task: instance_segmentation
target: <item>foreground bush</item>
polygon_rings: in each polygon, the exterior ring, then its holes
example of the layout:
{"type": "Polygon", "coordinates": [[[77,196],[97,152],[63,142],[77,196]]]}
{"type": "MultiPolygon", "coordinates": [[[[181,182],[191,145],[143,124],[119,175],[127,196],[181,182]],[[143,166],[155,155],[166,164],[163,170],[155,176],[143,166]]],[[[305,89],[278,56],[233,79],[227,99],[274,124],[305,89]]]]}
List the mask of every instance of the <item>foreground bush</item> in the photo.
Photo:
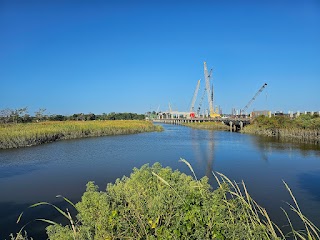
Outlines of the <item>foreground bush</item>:
{"type": "MultiPolygon", "coordinates": [[[[115,183],[107,185],[106,191],[98,191],[98,187],[93,182],[89,182],[80,202],[73,206],[78,210],[77,221],[73,220],[68,212],[59,211],[70,221],[70,225],[64,226],[54,223],[46,228],[50,240],[75,239],[157,239],[284,239],[288,238],[303,239],[319,239],[318,232],[320,231],[301,214],[301,218],[306,228],[302,231],[296,231],[292,226],[292,232],[285,236],[281,231],[270,219],[266,211],[252,200],[246,190],[244,183],[241,184],[242,190],[237,184],[232,182],[222,174],[215,176],[219,185],[215,192],[211,190],[207,176],[199,180],[178,171],[173,171],[168,167],[164,168],[157,162],[152,166],[144,165],[139,170],[135,168],[130,176],[117,179],[115,183]]],[[[299,216],[299,208],[290,205],[299,216]]],[[[186,161],[182,160],[188,165],[193,172],[192,168],[186,161]]],[[[48,203],[40,203],[35,206],[48,203]]]]}

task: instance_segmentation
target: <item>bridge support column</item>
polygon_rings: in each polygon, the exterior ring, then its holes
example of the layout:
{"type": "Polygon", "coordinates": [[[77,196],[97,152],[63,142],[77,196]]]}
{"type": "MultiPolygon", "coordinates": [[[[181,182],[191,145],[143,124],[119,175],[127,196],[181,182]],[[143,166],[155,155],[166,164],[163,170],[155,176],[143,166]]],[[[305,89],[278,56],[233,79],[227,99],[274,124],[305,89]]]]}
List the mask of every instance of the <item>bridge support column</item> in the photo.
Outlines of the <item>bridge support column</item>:
{"type": "Polygon", "coordinates": [[[232,125],[233,125],[232,121],[229,122],[230,129],[231,133],[233,128],[232,125]]]}
{"type": "Polygon", "coordinates": [[[242,132],[243,128],[243,123],[244,122],[240,121],[240,129],[242,132]]]}

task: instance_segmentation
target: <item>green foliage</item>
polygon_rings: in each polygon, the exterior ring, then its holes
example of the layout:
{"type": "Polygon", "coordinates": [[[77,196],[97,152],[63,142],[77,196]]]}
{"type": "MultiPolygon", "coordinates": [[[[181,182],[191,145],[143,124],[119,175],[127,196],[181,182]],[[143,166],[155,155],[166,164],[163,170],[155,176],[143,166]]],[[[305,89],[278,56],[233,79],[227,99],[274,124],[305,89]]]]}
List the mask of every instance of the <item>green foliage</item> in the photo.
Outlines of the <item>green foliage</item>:
{"type": "MultiPolygon", "coordinates": [[[[320,239],[319,235],[320,229],[311,222],[303,215],[289,186],[283,182],[293,201],[293,204],[287,203],[291,210],[299,216],[304,225],[304,230],[295,230],[286,211],[282,209],[288,219],[291,230],[286,236],[270,219],[265,209],[258,205],[249,195],[244,182],[240,183],[233,182],[221,173],[213,173],[219,187],[213,192],[206,176],[198,181],[191,166],[186,160],[180,159],[189,167],[195,178],[174,170],[168,167],[164,168],[157,162],[153,166],[145,165],[139,169],[135,168],[130,176],[117,179],[115,183],[107,185],[106,191],[100,191],[94,182],[89,182],[80,202],[75,205],[65,198],[60,196],[78,210],[77,221],[73,220],[68,210],[64,211],[54,205],[44,202],[33,204],[29,208],[45,205],[51,205],[68,220],[70,224],[65,226],[56,223],[45,219],[35,219],[52,224],[46,228],[48,239],[55,240],[95,240],[118,239],[258,239],[306,239],[311,240],[320,239]]],[[[28,222],[21,229],[16,238],[12,234],[11,239],[20,240],[27,240],[28,236],[20,234],[28,222]]],[[[20,214],[18,221],[22,218],[20,214]]]]}
{"type": "MultiPolygon", "coordinates": [[[[212,191],[207,177],[195,181],[192,177],[178,171],[173,171],[170,167],[162,168],[158,162],[152,166],[144,165],[139,169],[135,168],[130,176],[119,179],[113,184],[108,184],[105,192],[98,191],[98,187],[93,182],[89,182],[80,202],[75,206],[79,212],[77,216],[79,223],[76,228],[76,239],[200,239],[276,239],[267,226],[257,222],[258,215],[252,210],[251,205],[241,198],[230,196],[238,190],[230,189],[231,185],[226,182],[221,182],[218,190],[212,191]]],[[[48,237],[53,240],[62,239],[73,239],[73,230],[70,226],[52,225],[47,228],[48,237]]]]}
{"type": "Polygon", "coordinates": [[[98,116],[98,119],[105,120],[143,120],[145,119],[145,115],[144,114],[130,113],[118,113],[112,112],[108,114],[103,114],[98,116]]]}
{"type": "Polygon", "coordinates": [[[274,116],[270,118],[265,116],[260,116],[254,119],[254,120],[252,124],[260,128],[271,129],[320,129],[320,117],[316,115],[311,115],[305,114],[307,115],[301,115],[295,119],[291,119],[285,116],[274,116]]]}
{"type": "Polygon", "coordinates": [[[28,238],[27,232],[21,233],[23,232],[18,232],[20,233],[14,234],[16,235],[10,234],[10,239],[13,240],[33,240],[33,238],[28,238]]]}
{"type": "Polygon", "coordinates": [[[43,114],[47,111],[44,108],[40,109],[34,113],[34,116],[30,116],[28,113],[28,107],[23,107],[25,108],[13,109],[8,108],[0,110],[0,124],[17,123],[27,123],[43,121],[65,121],[70,120],[81,121],[104,120],[145,120],[145,114],[129,113],[118,113],[112,112],[108,114],[104,113],[100,115],[96,115],[93,113],[83,114],[85,113],[76,113],[70,116],[65,116],[60,114],[56,115],[56,114],[49,115],[43,114]]]}
{"type": "Polygon", "coordinates": [[[306,129],[315,129],[319,130],[320,128],[320,117],[317,115],[312,115],[314,116],[308,115],[300,115],[299,117],[294,120],[294,122],[299,128],[306,129]]]}
{"type": "Polygon", "coordinates": [[[251,124],[246,126],[242,131],[244,133],[250,133],[267,136],[271,136],[284,139],[288,139],[297,141],[302,142],[306,142],[316,144],[320,144],[320,117],[317,115],[311,115],[305,114],[298,117],[294,119],[284,116],[275,116],[270,118],[264,116],[260,116],[254,119],[254,120],[251,124]]]}

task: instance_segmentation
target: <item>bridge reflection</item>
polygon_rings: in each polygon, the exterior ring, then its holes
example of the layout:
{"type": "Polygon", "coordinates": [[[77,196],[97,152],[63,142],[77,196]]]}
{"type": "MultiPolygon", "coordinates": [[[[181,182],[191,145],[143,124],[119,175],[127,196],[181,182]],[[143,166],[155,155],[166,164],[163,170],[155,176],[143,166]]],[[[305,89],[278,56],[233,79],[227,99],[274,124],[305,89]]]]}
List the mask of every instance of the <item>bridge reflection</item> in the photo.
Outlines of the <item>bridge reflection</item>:
{"type": "Polygon", "coordinates": [[[207,165],[205,167],[206,171],[205,173],[208,178],[211,179],[213,178],[212,171],[213,171],[214,159],[214,142],[215,144],[214,137],[214,131],[206,131],[207,136],[206,137],[208,141],[206,141],[207,145],[206,146],[201,143],[203,142],[198,140],[203,138],[203,133],[205,132],[200,132],[197,130],[193,130],[195,131],[191,131],[192,141],[192,146],[195,157],[196,162],[201,165],[203,164],[207,165]],[[206,147],[206,150],[202,149],[202,147],[206,147]]]}

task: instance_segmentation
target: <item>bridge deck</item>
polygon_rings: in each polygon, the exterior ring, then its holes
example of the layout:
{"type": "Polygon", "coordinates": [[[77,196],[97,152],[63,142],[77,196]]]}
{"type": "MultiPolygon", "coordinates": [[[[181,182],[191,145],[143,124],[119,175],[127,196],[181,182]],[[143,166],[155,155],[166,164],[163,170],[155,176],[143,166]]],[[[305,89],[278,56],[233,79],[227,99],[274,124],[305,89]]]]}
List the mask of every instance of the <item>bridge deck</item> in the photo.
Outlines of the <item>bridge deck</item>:
{"type": "Polygon", "coordinates": [[[155,122],[165,123],[172,124],[195,123],[206,122],[222,122],[226,125],[230,126],[230,130],[232,131],[236,131],[241,130],[244,126],[250,124],[252,119],[248,118],[241,118],[235,117],[237,118],[165,118],[152,120],[155,122]]]}

